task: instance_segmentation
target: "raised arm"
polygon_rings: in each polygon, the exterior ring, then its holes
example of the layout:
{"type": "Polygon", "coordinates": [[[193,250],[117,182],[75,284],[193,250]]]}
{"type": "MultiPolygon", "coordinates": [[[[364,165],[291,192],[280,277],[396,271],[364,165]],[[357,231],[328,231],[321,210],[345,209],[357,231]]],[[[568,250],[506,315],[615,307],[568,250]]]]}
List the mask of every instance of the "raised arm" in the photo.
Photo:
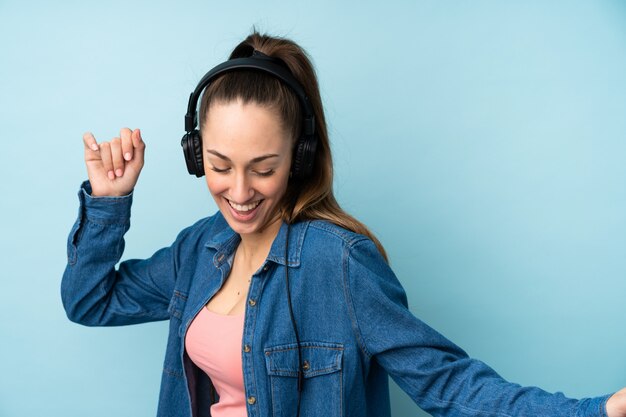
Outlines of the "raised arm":
{"type": "Polygon", "coordinates": [[[144,144],[138,129],[132,132],[128,129],[122,129],[120,137],[98,145],[91,132],[83,136],[86,163],[89,180],[83,183],[78,194],[80,202],[78,217],[68,237],[67,246],[68,262],[61,282],[61,294],[64,307],[68,316],[72,321],[91,326],[123,325],[169,318],[167,310],[175,279],[179,238],[173,246],[159,250],[150,259],[132,259],[123,262],[116,268],[124,249],[124,235],[130,226],[130,213],[133,189],[143,166],[144,144]]]}

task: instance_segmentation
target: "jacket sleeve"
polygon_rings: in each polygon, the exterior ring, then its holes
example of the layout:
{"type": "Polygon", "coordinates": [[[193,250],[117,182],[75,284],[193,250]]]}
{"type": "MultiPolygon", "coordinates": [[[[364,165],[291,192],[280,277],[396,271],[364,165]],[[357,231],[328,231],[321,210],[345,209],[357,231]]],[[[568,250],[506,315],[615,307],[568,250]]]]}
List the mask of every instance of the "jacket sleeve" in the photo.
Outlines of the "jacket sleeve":
{"type": "Polygon", "coordinates": [[[435,416],[540,416],[561,417],[606,416],[605,405],[609,395],[579,400],[566,398],[562,393],[551,394],[536,387],[524,387],[506,381],[484,363],[471,358],[460,348],[418,319],[409,311],[405,291],[370,239],[356,241],[346,253],[344,268],[349,308],[352,316],[358,341],[365,355],[379,363],[402,389],[423,409],[435,416]]]}
{"type": "Polygon", "coordinates": [[[168,319],[168,304],[171,298],[176,278],[178,246],[183,232],[172,246],[159,250],[149,258],[144,260],[132,259],[120,263],[119,269],[114,268],[121,258],[124,248],[124,235],[130,226],[130,212],[132,201],[132,194],[121,197],[92,197],[90,184],[85,180],[78,194],[80,202],[79,215],[70,232],[67,243],[67,252],[68,260],[61,284],[61,298],[68,318],[72,321],[89,326],[105,326],[124,325],[168,319]]]}

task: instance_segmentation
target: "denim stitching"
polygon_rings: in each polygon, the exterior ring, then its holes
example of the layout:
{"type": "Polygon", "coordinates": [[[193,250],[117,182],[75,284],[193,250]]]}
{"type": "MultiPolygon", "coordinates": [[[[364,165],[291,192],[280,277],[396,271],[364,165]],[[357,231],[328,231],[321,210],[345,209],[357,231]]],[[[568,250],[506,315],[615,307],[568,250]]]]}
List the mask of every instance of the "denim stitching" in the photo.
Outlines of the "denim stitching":
{"type": "Polygon", "coordinates": [[[173,376],[179,378],[183,378],[183,374],[182,371],[172,370],[164,367],[163,372],[171,376],[173,376]]]}
{"type": "Polygon", "coordinates": [[[90,215],[84,216],[88,222],[102,226],[113,226],[124,227],[130,224],[130,217],[124,217],[120,218],[112,219],[101,218],[96,216],[90,215]]]}
{"type": "Polygon", "coordinates": [[[181,294],[179,291],[175,290],[173,295],[170,301],[170,305],[168,307],[168,312],[170,313],[170,317],[174,317],[180,320],[182,320],[182,316],[183,312],[181,308],[177,308],[177,301],[175,300],[179,299],[185,302],[187,297],[181,296],[181,294]]]}
{"type": "Polygon", "coordinates": [[[68,239],[68,251],[67,256],[69,265],[74,265],[77,263],[78,257],[77,255],[78,249],[77,247],[85,228],[82,214],[75,223],[70,233],[70,237],[68,239]]]}
{"type": "MultiPolygon", "coordinates": [[[[341,370],[340,366],[332,365],[334,366],[321,369],[314,371],[305,372],[304,375],[306,377],[313,377],[321,375],[325,375],[333,373],[341,370]]],[[[290,369],[276,368],[269,370],[272,372],[271,375],[283,376],[296,377],[298,376],[298,372],[290,369]]]]}
{"type": "Polygon", "coordinates": [[[343,368],[341,367],[339,373],[340,371],[339,380],[340,378],[339,397],[339,414],[338,412],[339,417],[343,417],[343,368]]]}
{"type": "Polygon", "coordinates": [[[174,290],[173,296],[175,297],[179,297],[180,298],[184,301],[186,301],[188,297],[186,294],[178,290],[174,290]]]}
{"type": "Polygon", "coordinates": [[[349,275],[349,247],[345,246],[344,249],[343,257],[344,271],[342,279],[343,279],[344,295],[346,299],[347,310],[348,310],[350,320],[355,333],[356,339],[360,348],[367,357],[371,359],[372,355],[367,349],[356,315],[356,310],[351,295],[349,275]]]}
{"type": "Polygon", "coordinates": [[[606,411],[606,405],[610,396],[607,396],[604,400],[600,402],[599,407],[599,412],[602,417],[608,417],[608,413],[606,411]]]}
{"type": "Polygon", "coordinates": [[[462,404],[458,403],[454,401],[448,401],[435,398],[428,396],[417,396],[414,401],[416,402],[421,399],[429,400],[441,407],[447,407],[452,406],[456,409],[462,412],[472,416],[480,415],[482,417],[492,416],[497,417],[517,417],[512,415],[495,411],[483,410],[470,408],[462,404]]]}
{"type": "Polygon", "coordinates": [[[274,385],[275,382],[273,378],[270,378],[270,389],[272,401],[272,411],[273,415],[277,415],[279,414],[277,409],[276,408],[278,407],[274,395],[275,388],[274,385]]]}
{"type": "Polygon", "coordinates": [[[349,246],[351,246],[361,240],[367,240],[367,237],[348,230],[342,228],[326,221],[317,220],[311,222],[310,226],[315,228],[319,230],[328,232],[340,238],[343,242],[349,246]]]}
{"type": "MultiPolygon", "coordinates": [[[[309,349],[314,348],[320,348],[332,350],[338,350],[343,351],[345,347],[339,346],[326,346],[321,344],[317,344],[314,342],[305,342],[307,343],[306,347],[303,342],[300,343],[301,348],[305,348],[309,349]]],[[[287,347],[278,349],[270,348],[266,348],[265,351],[270,353],[279,352],[291,351],[297,349],[297,347],[294,343],[294,347],[287,347]]],[[[322,342],[325,343],[330,343],[328,342],[322,342]]]]}

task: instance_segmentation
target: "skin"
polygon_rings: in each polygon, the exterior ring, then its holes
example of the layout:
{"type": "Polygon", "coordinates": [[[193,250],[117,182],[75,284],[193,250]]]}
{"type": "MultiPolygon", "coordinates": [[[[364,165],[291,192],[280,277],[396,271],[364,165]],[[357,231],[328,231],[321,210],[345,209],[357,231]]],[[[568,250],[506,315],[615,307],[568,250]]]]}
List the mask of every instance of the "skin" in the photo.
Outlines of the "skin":
{"type": "Polygon", "coordinates": [[[202,132],[206,183],[210,192],[229,225],[241,238],[230,273],[224,285],[206,306],[209,310],[223,314],[241,314],[244,310],[251,277],[263,264],[282,223],[278,215],[279,203],[286,190],[290,172],[292,141],[282,126],[281,120],[275,112],[253,103],[244,104],[238,100],[227,104],[215,104],[210,107],[207,120],[202,132]],[[255,205],[260,202],[255,209],[244,212],[238,211],[233,205],[255,205]]]}
{"type": "MultiPolygon", "coordinates": [[[[202,133],[206,180],[209,191],[229,224],[241,237],[241,242],[236,252],[231,273],[222,288],[207,305],[210,310],[223,314],[240,314],[244,310],[250,278],[263,263],[281,224],[276,212],[280,198],[285,191],[289,177],[292,143],[275,112],[252,103],[244,105],[239,101],[225,104],[215,104],[210,108],[207,122],[202,133]],[[229,201],[244,204],[262,200],[253,219],[242,219],[230,208],[229,201]]],[[[85,161],[93,196],[120,196],[129,194],[135,186],[144,163],[145,146],[139,129],[122,128],[119,136],[108,142],[97,143],[95,137],[89,131],[83,135],[85,161]]],[[[608,417],[626,417],[626,387],[610,397],[606,406],[608,417]]]]}
{"type": "Polygon", "coordinates": [[[220,210],[233,230],[241,236],[243,249],[249,254],[253,254],[258,247],[262,247],[271,242],[277,233],[281,223],[277,214],[279,203],[286,190],[290,170],[292,143],[278,116],[271,110],[252,103],[244,105],[240,100],[225,104],[212,105],[208,112],[208,117],[202,132],[204,155],[204,164],[207,186],[220,210]],[[251,219],[244,219],[233,207],[232,203],[242,205],[253,204],[260,201],[251,219]]]}
{"type": "Polygon", "coordinates": [[[606,408],[608,417],[622,417],[626,416],[626,388],[624,388],[612,395],[607,402],[606,408]]]}
{"type": "Polygon", "coordinates": [[[115,137],[109,142],[97,143],[95,138],[91,132],[87,132],[83,135],[84,155],[88,175],[92,188],[92,196],[121,196],[129,194],[135,185],[144,163],[145,144],[141,137],[140,129],[131,130],[123,127],[120,132],[120,137],[115,137]]]}

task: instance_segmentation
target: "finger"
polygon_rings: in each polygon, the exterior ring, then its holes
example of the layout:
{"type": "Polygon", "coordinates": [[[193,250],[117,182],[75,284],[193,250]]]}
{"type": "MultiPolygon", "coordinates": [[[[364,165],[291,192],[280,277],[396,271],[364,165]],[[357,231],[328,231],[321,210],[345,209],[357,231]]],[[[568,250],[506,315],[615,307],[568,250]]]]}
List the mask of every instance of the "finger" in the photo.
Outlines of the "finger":
{"type": "Polygon", "coordinates": [[[117,137],[111,140],[111,152],[114,174],[115,172],[115,176],[120,177],[123,175],[124,167],[124,162],[122,154],[121,139],[117,137]]]}
{"type": "Polygon", "coordinates": [[[111,180],[115,179],[115,175],[113,169],[113,165],[111,151],[111,146],[109,142],[105,142],[100,144],[100,153],[104,169],[107,174],[108,178],[111,180]]]}
{"type": "Polygon", "coordinates": [[[134,150],[133,157],[138,165],[143,166],[145,149],[145,143],[142,138],[140,129],[135,129],[132,133],[132,141],[134,150]]]}
{"type": "Polygon", "coordinates": [[[91,152],[98,152],[99,148],[95,138],[91,132],[87,132],[83,134],[83,140],[85,148],[86,156],[88,151],[91,152]]]}
{"type": "Polygon", "coordinates": [[[127,161],[131,161],[133,154],[133,145],[131,136],[132,134],[131,130],[127,128],[123,128],[120,132],[122,151],[123,159],[127,161]]]}

